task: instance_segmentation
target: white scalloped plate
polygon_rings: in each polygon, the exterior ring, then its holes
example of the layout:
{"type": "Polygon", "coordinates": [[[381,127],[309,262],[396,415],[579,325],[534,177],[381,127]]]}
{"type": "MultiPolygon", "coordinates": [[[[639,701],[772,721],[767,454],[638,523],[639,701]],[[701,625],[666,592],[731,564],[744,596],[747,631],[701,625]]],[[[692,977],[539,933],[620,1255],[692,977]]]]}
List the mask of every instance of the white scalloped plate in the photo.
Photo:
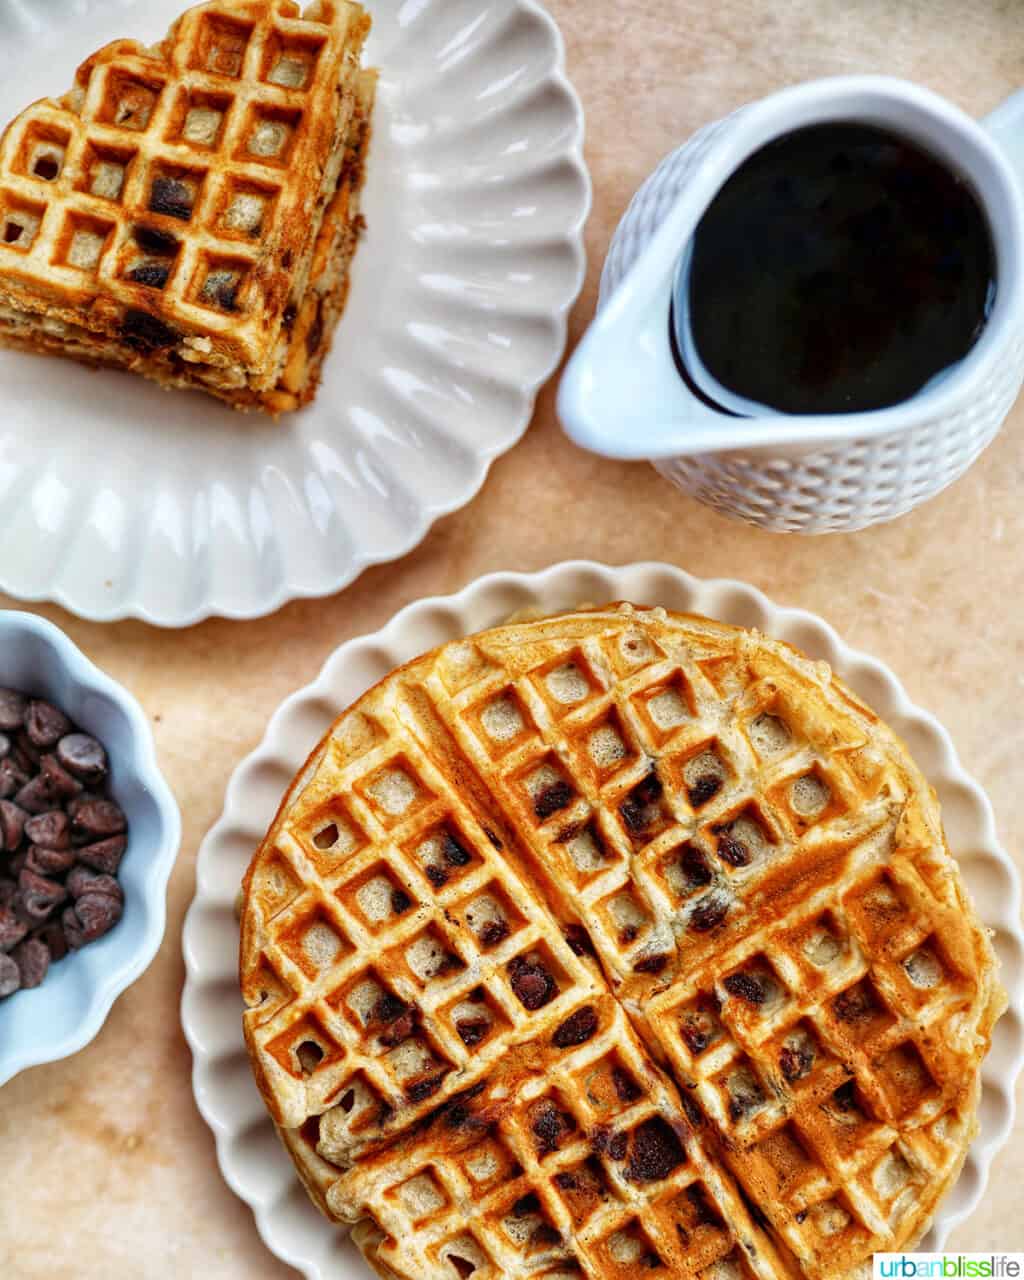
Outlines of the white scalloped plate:
{"type": "Polygon", "coordinates": [[[586,603],[623,599],[704,614],[788,641],[814,658],[826,660],[902,737],[940,796],[949,846],[958,858],[982,919],[992,928],[1012,1006],[998,1024],[984,1069],[979,1134],[972,1144],[961,1178],[943,1203],[920,1249],[940,1250],[951,1230],[971,1213],[983,1195],[993,1157],[1011,1134],[1014,1112],[1014,1083],[1024,1061],[1024,935],[1020,922],[1020,887],[1016,870],[999,843],[989,802],[977,784],[964,773],[947,732],[929,715],[912,704],[895,676],[877,660],[848,647],[822,619],[801,610],[778,608],[753,587],[731,580],[700,581],[669,565],[648,563],[618,568],[573,561],[534,575],[498,574],[482,578],[452,597],[427,599],[403,609],[381,632],[345,643],[329,658],[317,680],[285,701],[273,717],[262,744],[237,768],[228,788],[224,813],[199,850],[196,896],[186,919],[183,941],[187,972],[181,1018],[194,1057],[193,1086],[199,1109],[214,1132],[220,1166],[229,1185],[252,1208],[261,1237],[275,1254],[313,1280],[366,1280],[369,1271],[341,1228],[326,1222],[310,1204],[275,1133],[252,1078],[243,1041],[237,974],[238,931],[233,908],[242,875],[293,776],[339,712],[395,667],[439,644],[491,626],[526,607],[552,612],[586,603]]]}
{"type": "MultiPolygon", "coordinates": [[[[367,56],[382,72],[365,201],[368,232],[355,261],[351,293],[318,399],[311,408],[276,425],[260,415],[241,416],[196,393],[169,393],[126,374],[92,372],[67,362],[0,351],[0,540],[0,588],[22,599],[55,601],[96,621],[132,616],[160,625],[186,626],[208,616],[259,617],[293,598],[337,592],[367,567],[411,551],[438,517],[467,503],[479,490],[491,461],[518,441],[528,425],[537,391],[558,365],[566,344],[567,316],[585,277],[582,230],[590,205],[590,182],[582,159],[583,111],[565,76],[562,37],[536,0],[368,0],[375,21],[367,56]]],[[[159,40],[188,0],[0,0],[0,126],[42,93],[62,94],[83,57],[116,36],[159,40]]]]}

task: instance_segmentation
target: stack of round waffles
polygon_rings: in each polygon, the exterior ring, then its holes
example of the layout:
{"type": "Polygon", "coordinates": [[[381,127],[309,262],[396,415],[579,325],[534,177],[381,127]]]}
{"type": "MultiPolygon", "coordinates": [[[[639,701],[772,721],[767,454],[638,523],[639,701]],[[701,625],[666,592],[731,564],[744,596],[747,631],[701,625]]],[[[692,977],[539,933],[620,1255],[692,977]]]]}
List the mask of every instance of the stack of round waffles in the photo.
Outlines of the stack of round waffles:
{"type": "Polygon", "coordinates": [[[312,1197],[329,1216],[349,1223],[369,1263],[386,1278],[633,1277],[640,1272],[711,1277],[844,1276],[917,1239],[959,1170],[975,1127],[982,1061],[1004,1001],[991,948],[946,848],[936,800],[900,742],[830,671],[779,642],[704,619],[618,605],[499,628],[432,652],[390,675],[342,715],[294,783],[245,880],[241,964],[246,1039],[259,1088],[312,1197]]]}

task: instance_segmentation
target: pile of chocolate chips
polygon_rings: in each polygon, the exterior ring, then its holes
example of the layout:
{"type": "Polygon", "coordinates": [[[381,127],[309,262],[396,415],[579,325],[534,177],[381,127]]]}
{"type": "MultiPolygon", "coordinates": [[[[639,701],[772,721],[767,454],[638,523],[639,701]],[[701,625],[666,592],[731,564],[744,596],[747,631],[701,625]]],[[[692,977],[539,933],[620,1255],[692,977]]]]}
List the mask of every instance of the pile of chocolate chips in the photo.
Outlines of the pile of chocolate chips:
{"type": "Polygon", "coordinates": [[[123,892],[115,876],[127,844],[127,825],[123,811],[107,795],[108,758],[101,742],[77,729],[63,712],[49,703],[0,687],[0,998],[42,984],[51,962],[103,936],[122,918],[123,892]]]}

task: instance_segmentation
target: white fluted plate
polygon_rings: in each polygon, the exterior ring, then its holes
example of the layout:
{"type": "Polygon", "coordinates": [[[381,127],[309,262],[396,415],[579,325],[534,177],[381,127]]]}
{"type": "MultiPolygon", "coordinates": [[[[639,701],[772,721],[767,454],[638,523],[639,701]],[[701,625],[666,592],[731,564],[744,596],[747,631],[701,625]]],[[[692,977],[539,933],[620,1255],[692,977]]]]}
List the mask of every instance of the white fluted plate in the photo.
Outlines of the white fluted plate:
{"type": "MultiPolygon", "coordinates": [[[[582,230],[590,204],[590,183],[582,158],[583,110],[564,73],[564,49],[556,26],[534,0],[368,0],[375,22],[366,57],[382,71],[365,200],[368,231],[355,261],[351,296],[314,406],[277,424],[259,415],[242,416],[197,393],[165,392],[137,377],[83,369],[69,362],[0,351],[0,588],[21,599],[54,601],[97,621],[133,616],[165,626],[186,626],[208,616],[259,617],[295,597],[327,595],[350,583],[366,566],[402,556],[422,540],[433,521],[474,497],[492,460],[518,441],[529,423],[537,390],[556,368],[566,347],[567,315],[585,276],[582,230]]],[[[188,0],[0,0],[0,127],[40,95],[64,93],[80,60],[114,37],[158,41],[188,0]]]]}
{"type": "Polygon", "coordinates": [[[397,667],[433,647],[496,624],[523,608],[554,612],[581,604],[625,600],[703,614],[790,642],[815,659],[824,660],[896,730],[939,795],[949,848],[958,859],[981,918],[992,930],[1011,1007],[999,1022],[984,1066],[979,1129],[957,1183],[942,1202],[920,1249],[936,1251],[982,1200],[993,1159],[1013,1130],[1015,1082],[1024,1061],[1024,939],[1019,878],[997,835],[990,803],[978,785],[964,772],[948,734],[932,716],[912,704],[895,675],[879,661],[847,646],[825,621],[805,611],[778,607],[753,587],[731,580],[699,580],[669,565],[649,563],[618,568],[573,561],[530,575],[504,573],[482,578],[452,597],[425,599],[402,610],[378,633],[347,642],[334,652],[315,681],[286,700],[272,718],[262,744],[238,766],[229,784],[223,815],[205,839],[198,855],[196,896],[186,918],[183,940],[187,974],[182,1003],[182,1023],[193,1054],[193,1088],[199,1108],[214,1134],[220,1166],[229,1185],[251,1208],[266,1246],[310,1280],[368,1280],[369,1270],[341,1228],[328,1222],[312,1207],[276,1134],[251,1075],[242,1034],[242,1002],[238,987],[238,929],[233,909],[242,876],[293,777],[335,718],[362,693],[397,667]]]}

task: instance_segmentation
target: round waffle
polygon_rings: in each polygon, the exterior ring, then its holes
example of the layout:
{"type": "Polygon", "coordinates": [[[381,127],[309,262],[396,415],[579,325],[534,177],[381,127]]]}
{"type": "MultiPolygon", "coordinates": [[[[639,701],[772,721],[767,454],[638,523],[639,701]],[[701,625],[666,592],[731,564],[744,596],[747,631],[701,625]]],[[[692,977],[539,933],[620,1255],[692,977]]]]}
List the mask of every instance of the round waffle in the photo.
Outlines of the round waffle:
{"type": "Polygon", "coordinates": [[[862,1269],[876,1250],[901,1250],[919,1237],[960,1168],[975,1127],[981,1064],[1004,999],[992,950],[945,845],[936,799],[900,742],[829,670],[777,641],[708,620],[622,604],[505,626],[438,649],[394,672],[341,716],[294,782],[244,881],[241,956],[245,1035],[258,1086],[312,1197],[330,1217],[347,1222],[371,1266],[387,1278],[632,1277],[638,1269],[724,1280],[776,1276],[839,1277],[862,1269]]]}

